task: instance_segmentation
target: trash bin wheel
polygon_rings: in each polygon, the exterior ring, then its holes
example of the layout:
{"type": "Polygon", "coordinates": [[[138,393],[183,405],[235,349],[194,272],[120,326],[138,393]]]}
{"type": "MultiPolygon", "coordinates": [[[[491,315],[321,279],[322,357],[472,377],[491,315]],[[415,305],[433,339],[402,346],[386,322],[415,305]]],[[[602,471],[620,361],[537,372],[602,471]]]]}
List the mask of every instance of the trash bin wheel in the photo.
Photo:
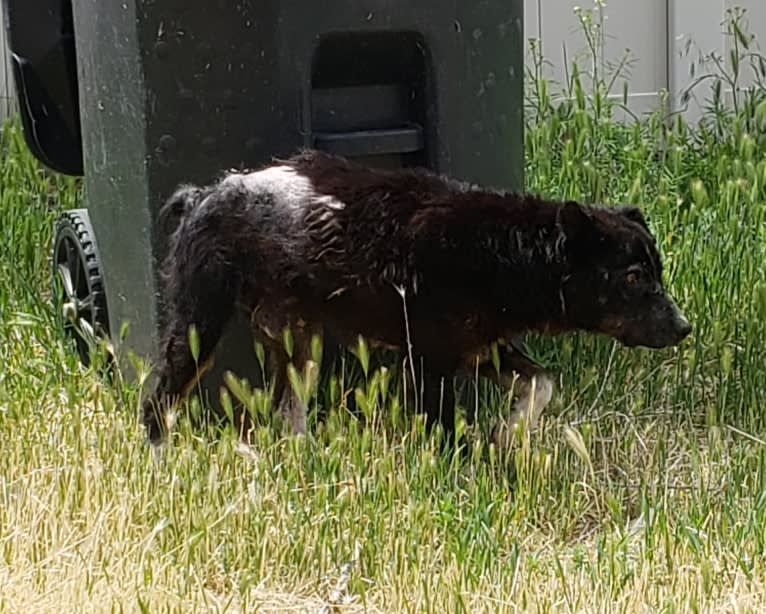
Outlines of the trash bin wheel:
{"type": "Polygon", "coordinates": [[[54,297],[66,334],[74,339],[81,362],[88,367],[91,361],[91,351],[100,340],[109,336],[106,298],[101,271],[101,265],[93,229],[86,209],[73,209],[62,213],[56,221],[52,261],[54,288],[54,297]]]}

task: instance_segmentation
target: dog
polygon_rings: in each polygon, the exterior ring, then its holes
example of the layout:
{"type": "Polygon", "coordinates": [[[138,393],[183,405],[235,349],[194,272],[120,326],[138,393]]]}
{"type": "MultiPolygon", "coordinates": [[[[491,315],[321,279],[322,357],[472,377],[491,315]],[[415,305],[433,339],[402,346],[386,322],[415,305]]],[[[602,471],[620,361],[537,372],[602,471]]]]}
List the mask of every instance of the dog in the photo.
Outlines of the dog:
{"type": "Polygon", "coordinates": [[[454,376],[477,374],[514,391],[517,397],[508,423],[524,422],[533,427],[554,393],[551,374],[527,356],[513,340],[528,332],[554,335],[577,331],[609,336],[627,347],[663,348],[680,344],[693,328],[664,287],[662,262],[653,236],[640,209],[630,203],[611,206],[549,200],[534,195],[493,190],[418,168],[380,169],[307,148],[251,171],[229,170],[208,186],[181,184],[162,206],[159,224],[169,232],[169,250],[160,271],[166,309],[156,387],[143,404],[143,421],[151,444],[166,440],[168,409],[189,393],[211,362],[222,331],[237,308],[246,310],[256,336],[267,348],[275,371],[274,400],[296,434],[306,432],[306,407],[288,383],[287,370],[290,361],[300,372],[310,357],[311,337],[329,333],[342,344],[356,344],[359,334],[374,345],[397,350],[411,359],[410,371],[421,379],[421,405],[429,429],[440,422],[448,434],[454,430],[454,392],[449,383],[454,376]],[[193,324],[199,335],[199,355],[195,361],[188,344],[188,330],[193,324]],[[282,338],[287,327],[294,337],[292,356],[288,356],[282,338]]]}

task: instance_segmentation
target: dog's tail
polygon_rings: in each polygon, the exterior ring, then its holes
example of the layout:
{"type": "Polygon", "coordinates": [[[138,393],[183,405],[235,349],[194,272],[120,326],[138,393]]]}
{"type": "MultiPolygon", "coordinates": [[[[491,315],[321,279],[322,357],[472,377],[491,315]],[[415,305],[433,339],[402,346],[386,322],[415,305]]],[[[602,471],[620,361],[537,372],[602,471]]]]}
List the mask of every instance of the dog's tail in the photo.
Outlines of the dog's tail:
{"type": "Polygon", "coordinates": [[[184,218],[194,207],[199,204],[204,197],[206,193],[204,189],[191,184],[184,184],[179,186],[165,202],[159,212],[158,218],[159,226],[167,236],[173,234],[184,218]]]}

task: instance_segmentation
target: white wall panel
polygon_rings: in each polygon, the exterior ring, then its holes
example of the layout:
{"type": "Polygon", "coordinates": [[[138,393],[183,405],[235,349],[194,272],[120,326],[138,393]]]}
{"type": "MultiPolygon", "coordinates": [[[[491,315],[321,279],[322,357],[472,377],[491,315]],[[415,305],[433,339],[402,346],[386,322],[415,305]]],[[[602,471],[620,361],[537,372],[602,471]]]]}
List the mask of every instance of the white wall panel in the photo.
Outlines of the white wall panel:
{"type": "MultiPolygon", "coordinates": [[[[736,6],[744,9],[744,18],[745,22],[744,26],[747,32],[755,35],[755,39],[752,44],[760,48],[760,53],[766,53],[766,18],[766,0],[740,0],[736,2],[730,0],[726,0],[724,9],[736,6]]],[[[742,74],[744,87],[754,82],[755,75],[748,64],[744,69],[742,74]]],[[[724,36],[724,50],[728,59],[729,51],[733,45],[732,37],[724,36]]]]}
{"type": "MultiPolygon", "coordinates": [[[[701,75],[711,72],[711,63],[704,61],[704,56],[716,51],[730,69],[729,52],[732,45],[731,38],[725,34],[726,9],[733,6],[744,8],[747,21],[746,29],[757,36],[753,45],[760,45],[761,52],[766,52],[766,0],[669,0],[670,44],[670,90],[673,96],[675,109],[684,111],[690,121],[698,119],[711,93],[707,83],[693,87],[691,99],[686,104],[681,101],[682,92],[690,87],[701,75]]],[[[746,68],[743,72],[742,85],[752,82],[753,74],[746,68]]]]}
{"type": "Polygon", "coordinates": [[[590,60],[586,42],[583,36],[580,25],[574,12],[574,7],[581,3],[574,0],[539,0],[539,12],[541,47],[545,59],[552,63],[547,72],[548,77],[564,85],[573,60],[577,60],[578,64],[582,70],[590,70],[589,64],[590,60]]]}
{"type": "Polygon", "coordinates": [[[593,68],[593,54],[589,49],[585,35],[574,10],[576,6],[593,9],[593,20],[601,24],[604,41],[597,54],[599,72],[611,75],[614,67],[629,50],[630,64],[624,78],[616,80],[613,91],[618,97],[622,96],[623,82],[628,81],[629,97],[628,105],[631,111],[639,114],[657,107],[659,91],[667,87],[667,0],[607,0],[603,8],[587,0],[525,0],[527,37],[539,37],[545,58],[552,64],[546,71],[548,78],[563,86],[573,60],[577,60],[580,70],[590,73],[593,68]]]}
{"type": "MultiPolygon", "coordinates": [[[[627,79],[630,93],[629,109],[637,114],[657,108],[660,91],[667,89],[671,96],[671,107],[681,109],[680,94],[708,69],[700,61],[702,55],[715,51],[728,62],[731,39],[723,33],[727,7],[744,7],[749,31],[757,36],[754,43],[766,54],[766,0],[606,0],[602,9],[591,0],[525,0],[525,17],[526,37],[540,38],[544,56],[553,65],[546,68],[546,76],[563,86],[571,61],[577,58],[582,69],[590,71],[590,59],[582,30],[574,13],[577,5],[594,9],[594,17],[602,22],[605,34],[602,61],[608,64],[619,60],[628,48],[632,62],[627,79]]],[[[687,116],[691,121],[699,117],[700,107],[710,93],[709,88],[700,86],[694,90],[696,96],[685,105],[687,116]]],[[[749,69],[743,69],[742,84],[752,83],[753,76],[749,69]]],[[[620,97],[622,90],[622,79],[613,90],[620,97]]]]}
{"type": "Polygon", "coordinates": [[[618,62],[628,50],[630,64],[626,75],[617,82],[616,92],[621,95],[623,81],[628,83],[629,100],[628,105],[631,111],[637,114],[654,111],[660,103],[659,93],[667,87],[667,0],[607,0],[604,12],[605,43],[604,58],[606,62],[618,62]]]}
{"type": "MultiPolygon", "coordinates": [[[[543,0],[524,0],[524,17],[525,39],[526,41],[531,38],[540,38],[540,5],[543,0]]],[[[525,53],[528,51],[528,44],[525,42],[525,53]]]]}
{"type": "Polygon", "coordinates": [[[683,102],[681,98],[683,92],[692,85],[707,70],[702,59],[703,55],[713,51],[721,53],[723,40],[722,32],[723,8],[726,0],[668,0],[669,4],[670,77],[669,86],[673,101],[674,110],[685,109],[689,119],[694,120],[698,118],[705,100],[709,93],[709,88],[695,87],[692,91],[692,98],[687,102],[683,102]]]}

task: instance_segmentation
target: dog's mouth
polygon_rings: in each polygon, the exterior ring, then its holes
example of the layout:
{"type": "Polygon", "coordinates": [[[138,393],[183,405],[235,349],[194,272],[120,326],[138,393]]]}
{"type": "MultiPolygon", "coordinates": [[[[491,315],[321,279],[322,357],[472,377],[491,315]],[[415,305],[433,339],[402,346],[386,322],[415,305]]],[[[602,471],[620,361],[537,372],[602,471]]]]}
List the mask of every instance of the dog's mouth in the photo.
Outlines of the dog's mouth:
{"type": "Polygon", "coordinates": [[[643,347],[651,349],[662,349],[679,345],[691,332],[692,328],[688,321],[684,318],[682,321],[676,322],[667,331],[657,332],[653,334],[634,335],[628,334],[624,334],[618,337],[619,341],[625,346],[630,348],[637,347],[643,347]]]}
{"type": "Polygon", "coordinates": [[[610,316],[601,321],[600,331],[614,338],[627,348],[642,347],[653,349],[661,349],[679,345],[692,331],[692,326],[674,302],[662,304],[660,308],[647,311],[638,319],[610,316]]]}

